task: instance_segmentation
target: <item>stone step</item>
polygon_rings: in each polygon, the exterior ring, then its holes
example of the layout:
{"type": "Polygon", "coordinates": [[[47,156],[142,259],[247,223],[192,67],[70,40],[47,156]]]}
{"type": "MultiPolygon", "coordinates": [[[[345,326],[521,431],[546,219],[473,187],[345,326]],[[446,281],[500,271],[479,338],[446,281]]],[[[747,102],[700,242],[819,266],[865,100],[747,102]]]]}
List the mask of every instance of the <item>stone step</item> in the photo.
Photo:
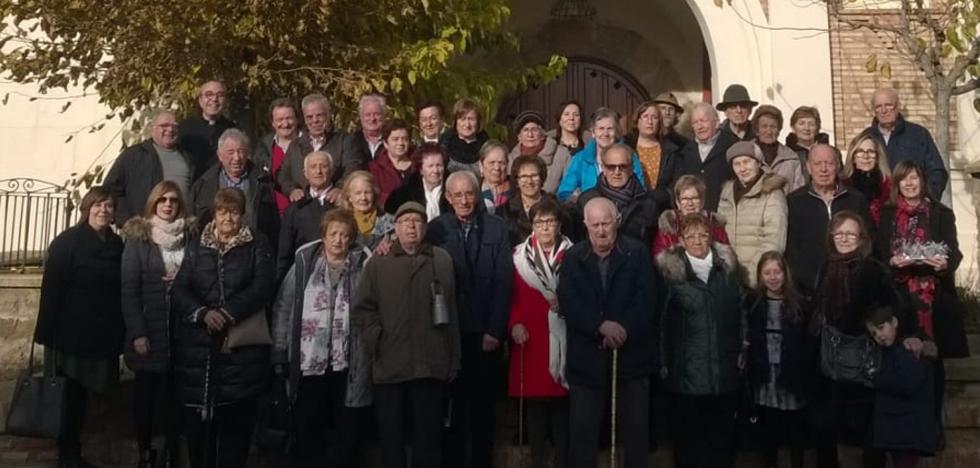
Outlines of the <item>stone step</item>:
{"type": "Polygon", "coordinates": [[[949,428],[971,428],[975,429],[980,428],[980,398],[954,398],[946,400],[944,408],[945,418],[945,426],[949,428]]]}

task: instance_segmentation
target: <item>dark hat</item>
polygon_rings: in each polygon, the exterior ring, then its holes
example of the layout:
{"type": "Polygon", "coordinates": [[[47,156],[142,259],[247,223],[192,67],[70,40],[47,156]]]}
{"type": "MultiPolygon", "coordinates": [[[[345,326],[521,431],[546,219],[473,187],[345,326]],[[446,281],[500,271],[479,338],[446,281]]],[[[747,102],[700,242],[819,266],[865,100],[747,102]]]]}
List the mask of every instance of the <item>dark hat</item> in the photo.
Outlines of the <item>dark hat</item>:
{"type": "Polygon", "coordinates": [[[679,102],[674,94],[670,92],[665,92],[656,96],[653,101],[654,103],[671,105],[675,107],[677,115],[683,114],[684,109],[679,103],[679,102]]]}
{"type": "Polygon", "coordinates": [[[752,100],[745,86],[738,84],[732,84],[724,92],[722,101],[715,106],[717,110],[722,111],[731,106],[738,103],[748,103],[753,107],[759,104],[757,102],[752,100]]]}
{"type": "Polygon", "coordinates": [[[518,133],[527,123],[532,122],[537,123],[542,129],[545,125],[545,120],[541,113],[527,109],[519,114],[514,121],[514,132],[518,133]]]}
{"type": "Polygon", "coordinates": [[[403,215],[409,213],[416,213],[422,216],[423,220],[427,219],[427,213],[425,208],[419,203],[414,201],[410,201],[402,204],[396,211],[395,216],[395,220],[399,219],[403,215]]]}
{"type": "Polygon", "coordinates": [[[748,156],[754,158],[761,163],[765,160],[761,150],[754,142],[748,141],[741,141],[730,146],[726,153],[727,162],[730,164],[736,157],[743,156],[748,156]]]}

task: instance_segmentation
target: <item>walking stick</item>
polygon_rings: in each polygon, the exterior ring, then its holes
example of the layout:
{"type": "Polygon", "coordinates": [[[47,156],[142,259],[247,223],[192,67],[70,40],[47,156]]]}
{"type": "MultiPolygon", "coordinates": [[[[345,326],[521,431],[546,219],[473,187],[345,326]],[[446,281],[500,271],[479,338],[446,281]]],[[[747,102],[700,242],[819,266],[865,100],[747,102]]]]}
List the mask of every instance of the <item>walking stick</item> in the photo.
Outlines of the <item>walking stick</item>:
{"type": "Polygon", "coordinates": [[[518,443],[520,447],[523,447],[523,423],[524,415],[525,381],[525,345],[520,345],[519,369],[520,373],[519,378],[519,413],[518,430],[519,436],[518,443]]]}
{"type": "Polygon", "coordinates": [[[610,454],[610,468],[616,468],[616,444],[617,394],[618,355],[618,349],[614,348],[612,351],[611,404],[611,431],[610,454]]]}

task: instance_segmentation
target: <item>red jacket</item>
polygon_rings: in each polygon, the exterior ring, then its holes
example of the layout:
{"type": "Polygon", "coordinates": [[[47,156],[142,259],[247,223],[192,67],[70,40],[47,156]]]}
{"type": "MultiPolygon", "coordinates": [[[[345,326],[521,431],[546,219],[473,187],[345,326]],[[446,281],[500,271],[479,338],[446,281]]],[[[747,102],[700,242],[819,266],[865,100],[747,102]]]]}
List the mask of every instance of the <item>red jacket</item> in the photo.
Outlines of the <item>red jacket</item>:
{"type": "Polygon", "coordinates": [[[382,147],[375,158],[368,163],[368,171],[374,176],[380,190],[378,203],[382,207],[392,191],[402,186],[405,181],[415,172],[414,166],[403,172],[399,172],[394,166],[389,157],[386,149],[382,147]]]}
{"type": "MultiPolygon", "coordinates": [[[[651,255],[655,258],[662,252],[680,244],[679,232],[679,220],[677,220],[676,210],[667,210],[661,214],[658,224],[658,229],[651,248],[651,255]]],[[[711,227],[711,231],[712,241],[724,244],[730,244],[725,228],[725,221],[721,216],[713,212],[705,212],[711,227]]]]}
{"type": "Polygon", "coordinates": [[[507,330],[511,330],[517,324],[523,324],[528,331],[529,339],[523,346],[514,344],[511,352],[508,385],[508,394],[513,397],[521,397],[521,357],[523,352],[524,364],[524,380],[523,397],[565,397],[569,392],[553,379],[549,371],[549,351],[548,316],[549,304],[541,293],[526,283],[515,268],[510,317],[507,330]]]}

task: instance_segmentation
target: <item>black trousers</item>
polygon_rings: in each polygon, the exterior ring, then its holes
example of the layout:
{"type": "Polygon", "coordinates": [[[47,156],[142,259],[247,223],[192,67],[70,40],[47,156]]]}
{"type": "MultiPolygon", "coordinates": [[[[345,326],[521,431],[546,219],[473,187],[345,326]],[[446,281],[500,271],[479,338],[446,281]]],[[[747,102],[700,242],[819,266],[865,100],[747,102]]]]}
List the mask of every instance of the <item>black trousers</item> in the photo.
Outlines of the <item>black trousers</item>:
{"type": "Polygon", "coordinates": [[[461,370],[457,379],[450,386],[451,409],[450,407],[451,421],[445,453],[446,468],[464,467],[473,468],[485,468],[491,466],[495,421],[494,414],[497,398],[500,394],[503,370],[501,366],[502,351],[500,347],[493,352],[483,352],[482,347],[483,335],[469,333],[462,336],[461,370]]]}
{"type": "Polygon", "coordinates": [[[169,373],[143,372],[135,372],[133,399],[133,414],[139,450],[143,451],[151,449],[154,424],[154,416],[159,413],[162,417],[168,451],[175,449],[179,433],[180,405],[178,400],[175,379],[169,373]]]}
{"type": "Polygon", "coordinates": [[[293,420],[292,438],[294,442],[292,454],[294,467],[318,467],[325,466],[345,468],[355,466],[355,447],[361,433],[363,418],[369,417],[368,408],[349,408],[344,405],[348,380],[348,371],[329,372],[321,376],[305,376],[300,378],[295,401],[292,408],[293,420]]]}
{"type": "Polygon", "coordinates": [[[733,439],[738,401],[737,392],[718,395],[674,395],[673,402],[674,439],[673,444],[675,466],[679,468],[729,468],[734,466],[735,458],[733,439]]]}
{"type": "Polygon", "coordinates": [[[188,446],[191,468],[240,468],[246,466],[253,432],[256,421],[257,401],[254,397],[241,401],[216,407],[210,427],[206,427],[197,408],[185,408],[184,419],[184,431],[188,446]]]}
{"type": "Polygon", "coordinates": [[[840,466],[838,448],[839,442],[862,447],[862,467],[867,468],[884,468],[886,464],[886,455],[884,451],[874,449],[872,444],[873,424],[873,390],[854,385],[840,385],[826,379],[808,407],[810,429],[817,455],[817,467],[822,468],[836,468],[840,466]]]}
{"type": "Polygon", "coordinates": [[[791,457],[791,466],[795,468],[802,468],[804,464],[804,430],[806,422],[806,410],[783,410],[757,405],[759,419],[764,435],[762,453],[766,467],[778,467],[778,450],[781,445],[788,444],[790,449],[791,457]]]}
{"type": "Polygon", "coordinates": [[[531,468],[566,468],[568,459],[569,437],[569,403],[568,398],[525,399],[527,437],[531,448],[531,468]],[[549,456],[548,444],[549,436],[554,450],[553,456],[549,456]]]}
{"type": "Polygon", "coordinates": [[[395,384],[375,384],[374,389],[374,403],[377,417],[382,453],[382,465],[386,468],[407,468],[406,443],[410,437],[412,445],[412,468],[439,467],[442,461],[442,443],[443,401],[446,383],[433,379],[419,379],[395,384]],[[407,430],[407,423],[411,423],[411,430],[407,430]]]}
{"type": "Polygon", "coordinates": [[[58,441],[59,460],[77,460],[81,458],[81,433],[87,416],[88,404],[88,390],[80,384],[77,380],[66,377],[66,384],[64,405],[65,407],[61,430],[58,441]]]}
{"type": "MultiPolygon", "coordinates": [[[[616,423],[617,443],[623,444],[623,468],[648,467],[649,447],[649,378],[622,380],[617,383],[617,417],[616,423]]],[[[569,398],[570,414],[569,466],[577,468],[595,468],[597,460],[600,435],[604,413],[610,406],[611,396],[608,390],[572,385],[569,398]]],[[[610,437],[608,433],[601,437],[610,437]]]]}

